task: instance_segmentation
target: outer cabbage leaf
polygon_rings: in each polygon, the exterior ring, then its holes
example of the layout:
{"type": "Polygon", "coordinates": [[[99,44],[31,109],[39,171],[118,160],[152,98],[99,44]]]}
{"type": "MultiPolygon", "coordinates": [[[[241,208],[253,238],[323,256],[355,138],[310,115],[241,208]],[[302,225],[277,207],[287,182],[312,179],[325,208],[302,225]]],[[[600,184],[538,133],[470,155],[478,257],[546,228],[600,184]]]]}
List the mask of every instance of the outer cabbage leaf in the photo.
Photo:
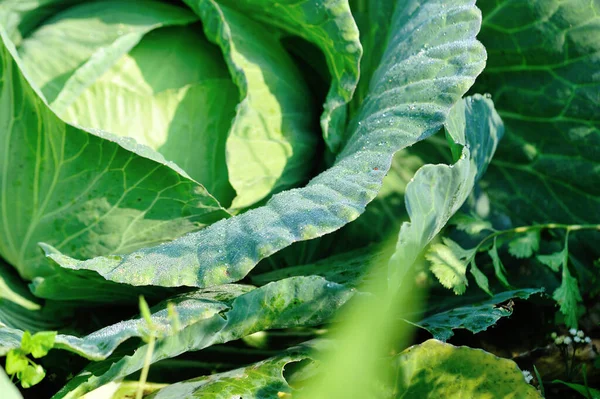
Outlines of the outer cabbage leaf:
{"type": "MultiPolygon", "coordinates": [[[[259,331],[269,329],[316,325],[327,321],[352,295],[352,290],[319,277],[296,277],[268,284],[234,299],[229,310],[183,328],[177,334],[166,337],[157,341],[151,359],[152,363],[190,351],[199,350],[209,346],[234,340],[259,331]]],[[[131,356],[126,356],[117,361],[110,359],[103,362],[91,364],[59,391],[53,398],[78,398],[85,393],[109,382],[120,379],[142,368],[144,364],[148,345],[139,347],[131,356]]]]}
{"type": "MultiPolygon", "coordinates": [[[[502,134],[502,123],[496,112],[492,101],[476,94],[457,103],[453,108],[445,124],[447,133],[451,139],[453,149],[462,147],[460,158],[454,165],[425,165],[418,170],[414,178],[406,187],[405,200],[410,221],[403,224],[399,234],[395,252],[390,261],[390,285],[395,288],[402,283],[404,275],[414,263],[423,250],[448,222],[455,213],[463,204],[473,189],[477,177],[484,172],[494,153],[502,134]]],[[[463,290],[466,285],[465,268],[457,267],[445,270],[438,267],[438,263],[435,270],[438,277],[445,276],[444,285],[450,287],[454,286],[458,291],[463,290]]]]}
{"type": "Polygon", "coordinates": [[[21,338],[24,331],[17,329],[11,327],[7,327],[0,323],[0,357],[6,356],[9,351],[16,348],[19,348],[21,344],[21,338]]]}
{"type": "MultiPolygon", "coordinates": [[[[596,1],[520,0],[482,0],[477,3],[482,8],[484,20],[480,37],[489,53],[488,65],[474,89],[491,93],[506,126],[507,135],[487,175],[486,182],[492,208],[509,216],[513,225],[549,222],[569,223],[599,223],[600,217],[600,76],[597,72],[600,64],[600,41],[596,40],[600,33],[600,4],[596,1]]],[[[598,233],[579,233],[570,239],[580,241],[582,252],[590,261],[598,257],[598,233]]]]}
{"type": "MultiPolygon", "coordinates": [[[[254,287],[238,285],[225,285],[219,288],[193,292],[177,296],[161,303],[152,308],[151,319],[155,333],[160,337],[176,334],[181,329],[196,323],[207,320],[221,312],[229,311],[232,300],[250,291],[254,287]],[[175,326],[174,321],[169,315],[168,303],[171,303],[177,315],[177,322],[179,326],[175,326]]],[[[83,337],[65,334],[57,334],[54,343],[54,348],[67,350],[91,360],[103,360],[110,356],[120,344],[133,337],[143,338],[149,336],[150,330],[147,321],[140,315],[139,317],[119,322],[101,329],[83,337]]],[[[0,327],[5,334],[11,334],[20,341],[23,330],[0,327]]],[[[13,341],[7,341],[6,343],[2,342],[3,351],[17,347],[13,341]]]]}
{"type": "Polygon", "coordinates": [[[476,94],[476,95],[468,97],[463,101],[458,103],[452,110],[445,124],[445,128],[448,135],[452,138],[454,142],[451,146],[456,159],[460,154],[457,144],[463,145],[466,144],[469,148],[477,169],[476,181],[478,181],[485,173],[498,147],[500,141],[504,135],[504,124],[496,110],[493,102],[489,98],[476,94]]]}
{"type": "Polygon", "coordinates": [[[48,256],[63,267],[79,270],[94,270],[108,280],[135,285],[187,286],[205,287],[235,281],[242,278],[261,260],[296,241],[307,240],[332,232],[358,217],[376,194],[396,152],[434,133],[441,127],[453,105],[458,101],[484,66],[485,50],[475,39],[480,23],[480,14],[473,1],[458,1],[450,5],[439,0],[403,2],[395,13],[388,47],[355,123],[351,127],[350,139],[333,166],[310,181],[306,187],[277,194],[264,206],[227,220],[216,223],[205,229],[157,247],[149,247],[124,256],[96,258],[79,262],[52,252],[48,256]]]}
{"type": "Polygon", "coordinates": [[[531,385],[526,382],[521,372],[514,361],[497,357],[480,349],[473,349],[466,347],[457,347],[434,340],[429,340],[421,344],[410,347],[396,357],[394,364],[397,369],[395,378],[397,386],[395,387],[393,397],[420,398],[434,398],[445,397],[449,398],[482,397],[502,398],[511,397],[523,399],[542,399],[540,393],[531,385]]]}
{"type": "Polygon", "coordinates": [[[377,1],[359,0],[349,0],[352,12],[358,26],[360,34],[360,39],[363,49],[363,55],[360,65],[360,79],[358,83],[357,89],[350,105],[351,117],[367,95],[371,78],[377,67],[383,54],[388,37],[391,22],[397,2],[394,0],[381,0],[377,1]]]}
{"type": "MultiPolygon", "coordinates": [[[[489,109],[475,117],[471,117],[472,108],[458,102],[450,113],[449,121],[462,114],[462,124],[456,123],[457,129],[448,129],[452,147],[462,147],[460,158],[452,165],[436,165],[428,164],[420,168],[406,187],[405,202],[410,221],[403,224],[399,233],[395,251],[388,263],[386,279],[376,275],[369,287],[377,291],[377,295],[357,304],[345,317],[350,321],[342,332],[342,345],[327,365],[328,373],[322,381],[329,387],[324,394],[312,389],[304,397],[386,397],[379,393],[375,395],[371,386],[349,386],[344,382],[359,379],[373,380],[381,376],[381,364],[380,359],[389,348],[406,338],[406,330],[398,327],[396,317],[389,317],[400,310],[405,312],[409,302],[420,296],[409,276],[414,276],[413,272],[422,252],[447,223],[450,218],[461,206],[473,189],[478,170],[484,169],[490,158],[478,156],[479,152],[492,155],[498,139],[486,140],[490,132],[485,123],[472,123],[480,117],[487,119],[494,115],[492,102],[480,96],[464,99],[463,102],[482,102],[482,109],[489,109]],[[385,292],[383,287],[387,282],[388,288],[385,292]],[[469,149],[473,147],[473,157],[469,149]],[[355,365],[348,369],[347,364],[355,365]]],[[[380,265],[371,265],[377,269],[380,265]]]]}
{"type": "Polygon", "coordinates": [[[521,289],[499,293],[490,298],[483,301],[479,298],[471,303],[462,303],[444,311],[438,311],[413,324],[429,331],[437,340],[446,341],[454,335],[453,329],[466,329],[475,334],[485,330],[496,323],[500,318],[509,316],[514,312],[511,306],[504,307],[499,305],[514,298],[523,299],[528,299],[531,295],[542,293],[544,289],[532,288],[530,289],[521,289]]]}
{"type": "Polygon", "coordinates": [[[99,131],[85,131],[62,122],[48,107],[22,74],[21,67],[15,59],[15,49],[2,31],[0,102],[0,137],[2,152],[0,159],[0,255],[16,268],[23,277],[28,279],[51,272],[37,248],[38,241],[45,241],[72,255],[85,258],[102,254],[130,251],[180,236],[226,215],[216,200],[200,185],[191,179],[180,169],[149,148],[99,131]]]}
{"type": "Polygon", "coordinates": [[[278,356],[238,369],[222,373],[205,376],[182,382],[172,384],[150,395],[147,399],[170,399],[191,398],[214,399],[226,399],[239,397],[246,399],[272,398],[284,396],[286,393],[290,394],[292,390],[282,373],[286,365],[293,362],[298,362],[309,358],[309,352],[307,347],[297,347],[288,350],[278,356]]]}
{"type": "MultiPolygon", "coordinates": [[[[345,143],[346,105],[351,99],[359,79],[359,65],[362,52],[358,29],[350,11],[348,0],[308,0],[292,1],[270,0],[215,0],[247,14],[263,23],[270,24],[303,38],[319,47],[325,56],[331,77],[331,85],[324,107],[324,112],[321,118],[321,125],[326,143],[331,151],[338,152],[345,143]]],[[[185,0],[189,3],[195,0],[185,0]]]]}
{"type": "Polygon", "coordinates": [[[231,128],[226,147],[229,181],[238,194],[231,205],[236,209],[247,207],[263,199],[273,191],[281,191],[304,182],[308,177],[317,144],[317,137],[312,133],[313,123],[311,96],[299,71],[274,34],[242,13],[211,0],[186,0],[187,4],[201,16],[207,38],[221,47],[231,74],[241,94],[241,100],[231,128]]]}

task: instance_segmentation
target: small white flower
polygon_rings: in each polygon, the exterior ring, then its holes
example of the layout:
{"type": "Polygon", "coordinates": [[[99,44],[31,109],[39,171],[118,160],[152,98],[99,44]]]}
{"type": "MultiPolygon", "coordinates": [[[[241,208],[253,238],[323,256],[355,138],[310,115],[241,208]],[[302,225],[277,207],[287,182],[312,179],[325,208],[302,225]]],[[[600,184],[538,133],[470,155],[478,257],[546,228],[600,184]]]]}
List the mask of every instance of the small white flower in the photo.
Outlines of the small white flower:
{"type": "Polygon", "coordinates": [[[558,334],[556,332],[553,332],[551,333],[551,337],[554,341],[558,336],[558,334]]]}
{"type": "Polygon", "coordinates": [[[577,336],[580,338],[584,338],[585,335],[583,331],[581,330],[580,330],[577,332],[577,336]]]}
{"type": "Polygon", "coordinates": [[[582,341],[582,340],[579,336],[575,336],[573,340],[574,340],[575,343],[581,343],[582,341]]]}
{"type": "Polygon", "coordinates": [[[571,337],[565,337],[563,342],[565,343],[563,344],[570,345],[573,341],[571,337]]]}
{"type": "Polygon", "coordinates": [[[569,331],[570,334],[574,336],[577,334],[577,329],[573,328],[572,327],[569,331]]]}
{"type": "Polygon", "coordinates": [[[559,345],[563,344],[565,336],[564,338],[564,336],[560,336],[555,339],[555,344],[557,345],[559,345]]]}
{"type": "Polygon", "coordinates": [[[584,342],[589,344],[590,342],[591,344],[591,338],[589,337],[585,337],[584,340],[584,342]]]}
{"type": "Polygon", "coordinates": [[[530,384],[533,379],[533,377],[531,373],[532,372],[526,371],[528,370],[523,370],[522,373],[526,382],[530,384]]]}

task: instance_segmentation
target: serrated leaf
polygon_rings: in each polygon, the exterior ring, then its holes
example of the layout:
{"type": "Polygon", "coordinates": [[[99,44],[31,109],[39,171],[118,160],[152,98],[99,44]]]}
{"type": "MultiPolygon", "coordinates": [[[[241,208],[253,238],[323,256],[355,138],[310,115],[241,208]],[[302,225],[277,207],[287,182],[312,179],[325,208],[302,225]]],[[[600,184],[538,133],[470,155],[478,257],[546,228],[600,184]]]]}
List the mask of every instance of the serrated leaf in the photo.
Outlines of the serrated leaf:
{"type": "Polygon", "coordinates": [[[539,230],[529,230],[524,233],[520,233],[508,243],[508,249],[510,254],[519,259],[531,257],[534,253],[538,251],[540,242],[540,234],[539,230]]]}
{"type": "Polygon", "coordinates": [[[23,352],[18,349],[12,349],[7,354],[5,366],[7,373],[11,375],[19,373],[25,370],[29,364],[26,356],[23,352]]]}
{"type": "Polygon", "coordinates": [[[304,360],[309,357],[307,348],[298,347],[288,350],[277,356],[245,367],[230,371],[197,378],[187,381],[172,384],[150,395],[147,399],[178,399],[182,398],[225,399],[241,397],[245,399],[276,398],[285,397],[293,391],[283,375],[283,370],[287,364],[304,360]]]}
{"type": "Polygon", "coordinates": [[[578,322],[578,305],[583,301],[579,289],[577,279],[572,276],[569,270],[568,265],[564,264],[562,268],[562,279],[560,287],[555,290],[553,294],[553,298],[559,304],[561,313],[565,316],[565,324],[571,328],[577,328],[578,322]]]}
{"type": "Polygon", "coordinates": [[[491,296],[493,295],[489,287],[489,281],[486,275],[478,268],[476,264],[475,259],[471,259],[470,266],[469,270],[475,279],[477,285],[486,293],[491,296]]]}
{"type": "Polygon", "coordinates": [[[445,239],[443,244],[438,243],[432,245],[425,256],[427,260],[431,263],[430,269],[435,275],[444,287],[453,289],[456,294],[463,294],[469,282],[466,277],[467,265],[475,254],[475,250],[470,251],[462,249],[460,246],[449,239],[445,239]]]}
{"type": "Polygon", "coordinates": [[[33,335],[31,335],[29,331],[25,331],[22,337],[21,342],[21,349],[27,354],[31,354],[35,358],[40,358],[44,356],[53,348],[55,342],[56,334],[58,334],[54,331],[50,331],[38,332],[33,335]]]}
{"type": "Polygon", "coordinates": [[[534,387],[527,383],[517,365],[512,360],[502,359],[480,349],[473,349],[466,347],[457,347],[434,340],[428,340],[422,344],[416,345],[407,349],[394,359],[394,364],[397,368],[395,393],[406,398],[423,398],[427,397],[464,398],[491,397],[497,398],[512,397],[523,399],[541,399],[541,396],[534,387]]]}
{"type": "MultiPolygon", "coordinates": [[[[316,325],[326,321],[353,295],[353,291],[341,285],[330,282],[320,277],[294,277],[268,284],[237,297],[231,303],[229,309],[187,326],[174,334],[158,340],[151,357],[151,363],[180,355],[185,352],[200,350],[209,346],[238,339],[256,332],[271,329],[316,325]]],[[[142,368],[146,360],[148,345],[142,345],[131,356],[126,356],[115,362],[110,358],[102,362],[91,364],[59,391],[53,398],[77,398],[111,381],[120,379],[142,368]]]]}
{"type": "Polygon", "coordinates": [[[550,254],[536,255],[536,259],[543,264],[547,266],[554,271],[557,272],[561,269],[561,267],[567,263],[568,257],[568,252],[566,248],[562,249],[564,250],[550,254]]]}
{"type": "Polygon", "coordinates": [[[509,288],[510,286],[506,276],[506,270],[498,254],[496,243],[494,239],[494,244],[488,252],[488,254],[492,260],[492,262],[496,276],[505,287],[509,288]]]}
{"type": "Polygon", "coordinates": [[[60,265],[71,269],[95,271],[108,280],[134,285],[179,286],[204,287],[240,280],[261,260],[295,242],[315,238],[336,230],[358,217],[375,196],[395,152],[438,131],[452,107],[466,91],[483,67],[486,52],[475,39],[480,23],[479,11],[467,0],[450,5],[431,0],[416,10],[407,4],[396,11],[389,44],[379,70],[372,79],[371,90],[356,119],[349,127],[350,138],[333,166],[312,179],[306,187],[274,195],[266,205],[157,247],[150,246],[126,255],[100,257],[81,262],[52,253],[48,256],[60,265]],[[445,24],[437,24],[431,18],[432,14],[447,19],[445,24]]]}
{"type": "Polygon", "coordinates": [[[18,373],[18,377],[20,381],[21,386],[24,388],[29,388],[37,384],[42,381],[46,374],[45,371],[41,365],[27,365],[27,367],[22,371],[18,373]]]}
{"type": "Polygon", "coordinates": [[[485,230],[492,230],[492,224],[488,221],[483,220],[475,216],[459,212],[450,219],[449,224],[455,225],[457,229],[465,232],[470,235],[476,235],[485,230]]]}
{"type": "Polygon", "coordinates": [[[495,324],[503,317],[507,317],[511,315],[513,311],[512,307],[507,307],[499,305],[513,299],[528,299],[531,295],[544,293],[544,289],[534,288],[529,289],[521,289],[499,293],[490,298],[481,301],[471,299],[472,303],[462,304],[443,311],[437,312],[415,323],[414,324],[429,331],[435,338],[442,341],[446,341],[454,335],[453,329],[466,329],[475,334],[486,330],[495,324]]]}

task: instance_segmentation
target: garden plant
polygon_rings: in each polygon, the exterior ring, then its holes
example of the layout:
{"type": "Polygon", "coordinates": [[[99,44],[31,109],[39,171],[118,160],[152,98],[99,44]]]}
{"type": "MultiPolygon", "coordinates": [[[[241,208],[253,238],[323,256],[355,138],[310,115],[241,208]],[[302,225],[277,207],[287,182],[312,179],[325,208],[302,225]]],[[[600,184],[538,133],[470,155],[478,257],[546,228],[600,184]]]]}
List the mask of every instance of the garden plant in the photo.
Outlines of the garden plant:
{"type": "Polygon", "coordinates": [[[600,1],[587,0],[0,0],[0,398],[106,399],[435,398],[600,398],[600,301],[600,1]]]}

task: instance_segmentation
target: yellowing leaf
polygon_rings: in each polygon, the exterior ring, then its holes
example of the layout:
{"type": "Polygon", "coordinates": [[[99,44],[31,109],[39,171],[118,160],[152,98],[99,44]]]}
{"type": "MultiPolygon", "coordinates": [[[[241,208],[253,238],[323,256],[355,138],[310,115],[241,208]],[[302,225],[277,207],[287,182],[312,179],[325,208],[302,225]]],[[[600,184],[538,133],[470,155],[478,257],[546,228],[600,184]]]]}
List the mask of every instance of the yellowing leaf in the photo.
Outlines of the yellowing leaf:
{"type": "Polygon", "coordinates": [[[535,388],[526,382],[521,371],[513,361],[495,356],[482,350],[465,347],[458,347],[435,340],[428,340],[422,344],[411,347],[400,354],[394,361],[397,368],[397,384],[393,397],[410,399],[435,398],[453,399],[476,398],[499,398],[538,399],[542,398],[535,388]]]}

